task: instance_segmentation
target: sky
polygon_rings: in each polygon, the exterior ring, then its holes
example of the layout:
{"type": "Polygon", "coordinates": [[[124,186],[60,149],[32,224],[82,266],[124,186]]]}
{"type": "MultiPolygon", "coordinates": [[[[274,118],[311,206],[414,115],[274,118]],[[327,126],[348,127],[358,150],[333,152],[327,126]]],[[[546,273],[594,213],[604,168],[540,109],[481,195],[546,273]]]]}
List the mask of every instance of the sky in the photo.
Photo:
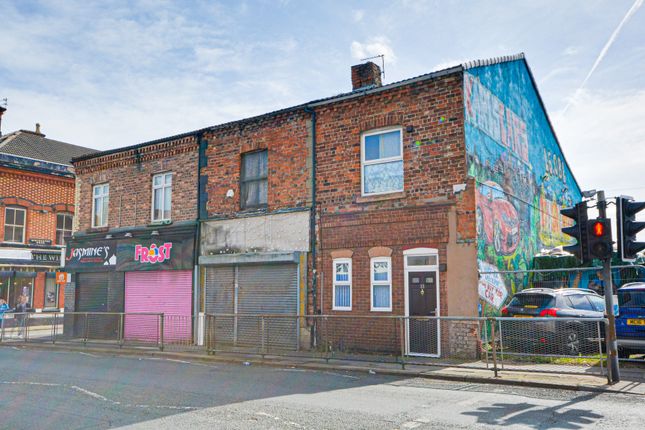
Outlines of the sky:
{"type": "Polygon", "coordinates": [[[103,150],[125,146],[259,114],[351,90],[350,66],[371,55],[385,54],[385,84],[468,61],[525,52],[568,162],[583,189],[605,189],[608,197],[624,194],[645,200],[645,9],[642,0],[445,1],[419,0],[323,1],[269,0],[247,1],[57,1],[1,0],[0,5],[0,99],[8,98],[7,109],[2,121],[2,132],[33,128],[38,121],[47,137],[103,150]]]}

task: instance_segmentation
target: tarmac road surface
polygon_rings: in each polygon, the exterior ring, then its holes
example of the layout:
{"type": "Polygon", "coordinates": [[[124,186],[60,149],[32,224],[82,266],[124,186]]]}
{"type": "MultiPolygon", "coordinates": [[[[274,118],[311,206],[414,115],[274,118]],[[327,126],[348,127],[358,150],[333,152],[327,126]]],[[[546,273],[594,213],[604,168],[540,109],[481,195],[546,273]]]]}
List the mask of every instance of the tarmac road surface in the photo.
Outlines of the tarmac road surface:
{"type": "Polygon", "coordinates": [[[98,355],[77,352],[49,351],[0,347],[0,428],[13,429],[62,428],[66,429],[130,427],[137,429],[177,428],[276,429],[420,429],[495,428],[564,429],[599,428],[641,429],[645,420],[645,397],[638,395],[604,394],[493,385],[437,381],[362,373],[332,372],[226,364],[207,364],[178,360],[98,355]]]}

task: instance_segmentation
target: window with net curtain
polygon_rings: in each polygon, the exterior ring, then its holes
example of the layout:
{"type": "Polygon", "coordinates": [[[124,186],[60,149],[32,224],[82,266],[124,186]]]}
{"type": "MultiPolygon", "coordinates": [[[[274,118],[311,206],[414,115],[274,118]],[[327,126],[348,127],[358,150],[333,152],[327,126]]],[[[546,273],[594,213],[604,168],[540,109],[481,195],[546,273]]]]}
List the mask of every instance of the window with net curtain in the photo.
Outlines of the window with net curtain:
{"type": "Polygon", "coordinates": [[[153,196],[152,213],[152,221],[171,221],[172,191],[172,186],[173,172],[168,172],[166,173],[158,174],[153,176],[152,189],[153,196]]]}
{"type": "Polygon", "coordinates": [[[379,194],[402,191],[404,187],[401,129],[379,132],[367,133],[362,136],[362,195],[379,194]]]}
{"type": "Polygon", "coordinates": [[[333,287],[333,310],[351,310],[352,306],[351,299],[351,259],[347,258],[333,259],[334,270],[333,287]]]}
{"type": "Polygon", "coordinates": [[[372,298],[372,311],[391,311],[391,259],[388,257],[380,257],[371,259],[371,276],[372,298]]]}
{"type": "Polygon", "coordinates": [[[242,155],[241,184],[240,200],[242,209],[259,208],[267,206],[268,183],[268,151],[264,150],[244,154],[242,155]]]}

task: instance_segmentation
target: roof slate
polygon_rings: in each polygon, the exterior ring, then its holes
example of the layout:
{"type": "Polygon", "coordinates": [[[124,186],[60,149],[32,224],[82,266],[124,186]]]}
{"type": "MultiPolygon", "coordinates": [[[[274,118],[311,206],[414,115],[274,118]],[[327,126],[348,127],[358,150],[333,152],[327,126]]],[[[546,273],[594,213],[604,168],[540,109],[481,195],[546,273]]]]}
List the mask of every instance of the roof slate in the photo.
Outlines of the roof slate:
{"type": "Polygon", "coordinates": [[[44,135],[25,130],[20,130],[6,135],[0,136],[0,153],[70,166],[72,158],[99,152],[96,150],[46,138],[44,135]]]}

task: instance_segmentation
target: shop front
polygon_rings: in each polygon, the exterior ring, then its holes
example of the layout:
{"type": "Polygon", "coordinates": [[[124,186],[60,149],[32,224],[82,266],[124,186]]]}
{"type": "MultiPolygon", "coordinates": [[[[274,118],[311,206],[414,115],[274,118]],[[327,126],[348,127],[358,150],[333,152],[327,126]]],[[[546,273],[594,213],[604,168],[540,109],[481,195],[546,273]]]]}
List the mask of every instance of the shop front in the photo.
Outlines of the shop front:
{"type": "Polygon", "coordinates": [[[53,247],[49,249],[32,249],[26,247],[22,248],[0,248],[0,297],[6,300],[10,307],[16,307],[22,295],[26,297],[29,309],[38,312],[59,311],[63,304],[63,297],[59,288],[55,281],[55,272],[59,269],[61,253],[61,249],[53,247]]]}
{"type": "Polygon", "coordinates": [[[106,338],[122,335],[124,340],[149,342],[158,338],[161,325],[159,314],[164,314],[163,334],[166,341],[179,340],[184,341],[192,339],[194,251],[194,233],[192,228],[188,231],[168,228],[156,230],[129,231],[127,237],[122,233],[120,238],[101,239],[86,237],[72,241],[67,252],[65,270],[73,274],[74,287],[69,289],[67,310],[77,312],[126,314],[121,333],[117,333],[120,326],[117,315],[112,319],[106,315],[96,316],[104,321],[104,328],[97,331],[106,338]]]}

